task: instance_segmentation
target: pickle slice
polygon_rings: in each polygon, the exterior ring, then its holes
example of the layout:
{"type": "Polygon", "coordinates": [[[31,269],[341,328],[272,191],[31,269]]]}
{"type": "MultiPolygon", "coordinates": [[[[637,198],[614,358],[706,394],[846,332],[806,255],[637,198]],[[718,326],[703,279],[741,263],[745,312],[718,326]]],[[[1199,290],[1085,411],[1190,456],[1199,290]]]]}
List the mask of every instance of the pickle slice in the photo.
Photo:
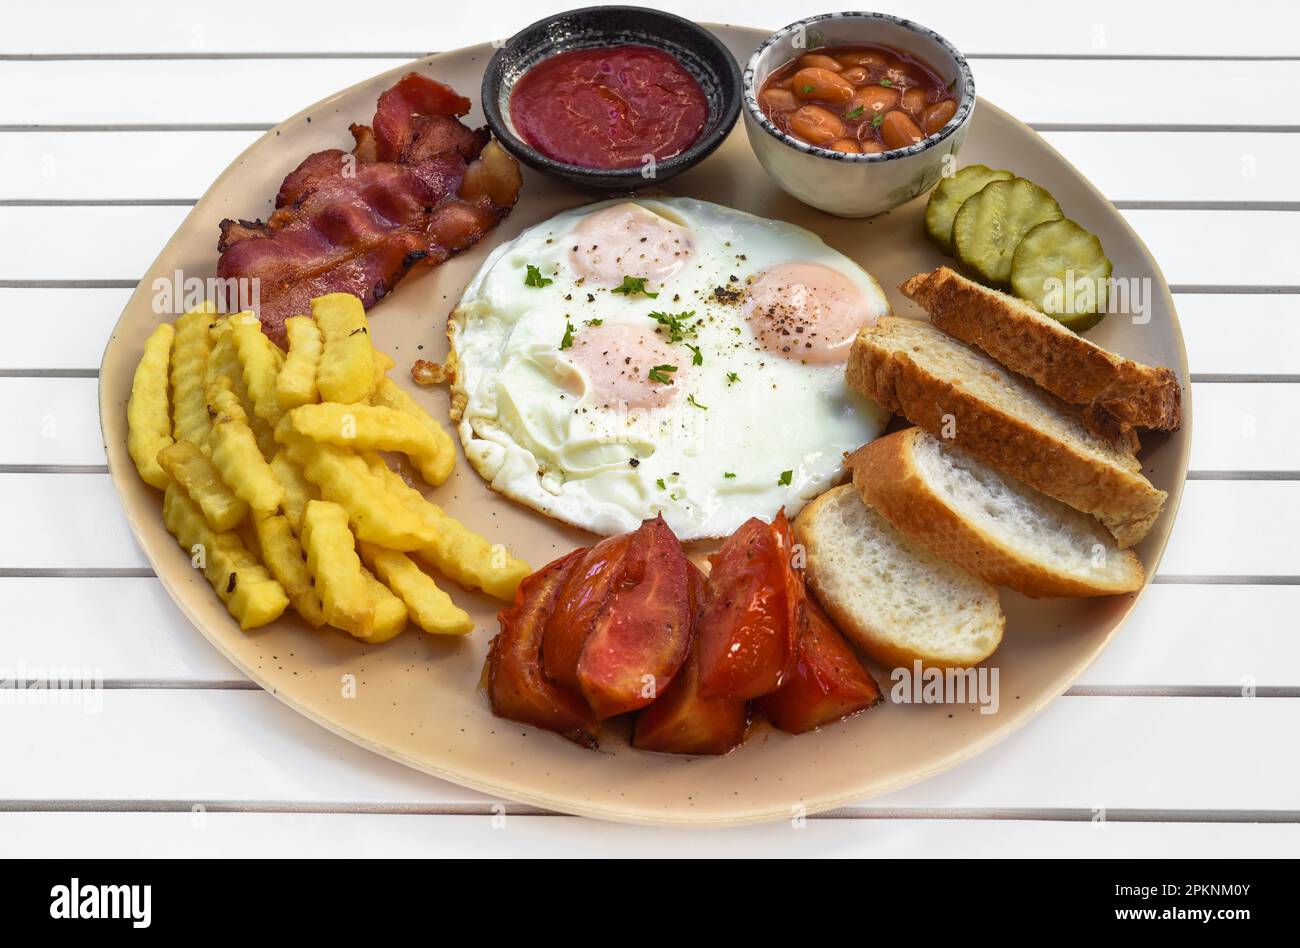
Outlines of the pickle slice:
{"type": "Polygon", "coordinates": [[[953,220],[952,237],[956,257],[963,266],[990,285],[1004,288],[1009,284],[1012,258],[1023,236],[1036,225],[1064,217],[1059,205],[1049,192],[1028,180],[1016,177],[1011,180],[993,181],[963,203],[953,220]]]}
{"type": "Polygon", "coordinates": [[[1083,332],[1100,322],[1107,307],[1108,280],[1112,273],[1112,264],[1106,256],[1099,238],[1068,218],[1042,223],[1032,228],[1022,239],[1013,256],[1011,271],[1011,288],[1017,296],[1033,303],[1040,309],[1077,333],[1083,332]]]}
{"type": "Polygon", "coordinates": [[[994,170],[981,163],[964,167],[951,176],[943,178],[931,194],[925,210],[925,227],[928,237],[945,253],[951,256],[953,252],[952,229],[953,219],[964,202],[993,180],[1011,180],[1014,176],[1012,172],[1004,170],[994,170]]]}

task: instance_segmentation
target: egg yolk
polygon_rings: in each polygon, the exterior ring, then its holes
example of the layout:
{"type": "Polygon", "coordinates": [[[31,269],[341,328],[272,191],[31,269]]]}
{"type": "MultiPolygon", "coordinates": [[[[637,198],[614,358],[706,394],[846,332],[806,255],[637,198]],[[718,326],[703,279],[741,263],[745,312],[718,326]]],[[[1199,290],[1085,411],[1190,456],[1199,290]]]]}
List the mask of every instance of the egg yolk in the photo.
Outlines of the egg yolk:
{"type": "Polygon", "coordinates": [[[582,370],[589,383],[588,393],[596,405],[603,408],[655,408],[669,404],[677,395],[676,377],[682,371],[663,373],[673,382],[668,384],[651,380],[650,373],[656,366],[677,365],[681,362],[680,355],[675,353],[649,329],[644,330],[625,324],[607,324],[593,327],[584,327],[574,334],[574,343],[568,354],[574,364],[582,370]]]}
{"type": "Polygon", "coordinates": [[[629,202],[608,207],[584,218],[572,232],[569,256],[571,266],[580,277],[601,285],[613,287],[621,285],[625,276],[647,278],[653,286],[661,283],[683,268],[694,252],[693,241],[688,230],[639,205],[629,202]]]}
{"type": "Polygon", "coordinates": [[[824,265],[806,262],[795,262],[776,265],[760,274],[749,287],[744,307],[745,316],[763,348],[771,353],[796,361],[822,364],[847,361],[853,340],[860,329],[875,324],[878,314],[855,283],[844,275],[824,265]]]}

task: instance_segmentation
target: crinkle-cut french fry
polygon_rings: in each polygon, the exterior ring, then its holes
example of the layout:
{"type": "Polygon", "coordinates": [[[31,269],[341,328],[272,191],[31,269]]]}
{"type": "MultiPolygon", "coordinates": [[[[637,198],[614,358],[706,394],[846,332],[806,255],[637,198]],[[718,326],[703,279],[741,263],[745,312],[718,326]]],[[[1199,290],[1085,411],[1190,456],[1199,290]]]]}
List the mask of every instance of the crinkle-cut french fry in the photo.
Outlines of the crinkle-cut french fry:
{"type": "Polygon", "coordinates": [[[288,413],[295,430],[313,440],[360,451],[378,450],[400,452],[408,457],[424,479],[432,483],[441,475],[444,479],[444,456],[430,431],[414,417],[397,409],[367,404],[345,404],[331,402],[301,406],[288,413]]]}
{"type": "Polygon", "coordinates": [[[421,466],[421,476],[432,486],[439,486],[450,476],[455,462],[455,448],[449,433],[417,403],[403,388],[390,378],[379,379],[370,397],[370,404],[393,409],[413,417],[431,433],[436,447],[436,456],[425,466],[421,466]]]}
{"type": "Polygon", "coordinates": [[[300,466],[307,480],[316,485],[324,499],[339,504],[346,510],[358,538],[389,549],[412,550],[427,546],[435,540],[433,528],[384,487],[384,483],[372,474],[364,461],[350,450],[315,442],[295,432],[286,415],[277,429],[277,436],[285,447],[290,459],[300,466]]]}
{"type": "Polygon", "coordinates": [[[142,357],[135,370],[127,408],[128,434],[128,451],[142,479],[152,486],[163,490],[171,479],[158,462],[158,453],[173,442],[168,390],[168,366],[175,332],[171,324],[159,324],[146,340],[142,357]]]}
{"type": "Polygon", "coordinates": [[[391,357],[377,349],[373,349],[374,373],[375,384],[378,385],[380,381],[386,377],[386,373],[395,367],[396,363],[391,357]]]}
{"type": "Polygon", "coordinates": [[[275,512],[286,493],[265,458],[249,425],[247,415],[230,389],[218,384],[212,406],[215,412],[210,440],[211,458],[222,479],[238,497],[244,500],[256,511],[275,512]]]}
{"type": "Polygon", "coordinates": [[[250,400],[254,415],[264,421],[273,428],[282,414],[277,397],[277,379],[284,357],[280,350],[262,331],[260,322],[250,313],[232,317],[234,327],[231,333],[242,370],[242,378],[250,400]]]}
{"type": "Polygon", "coordinates": [[[512,602],[519,583],[534,571],[526,562],[511,555],[504,545],[490,543],[487,539],[465,527],[409,485],[374,452],[367,452],[362,455],[367,466],[401,502],[432,527],[435,539],[427,546],[411,551],[414,558],[429,565],[457,583],[469,589],[480,589],[497,598],[512,602]]]}
{"type": "Polygon", "coordinates": [[[215,325],[212,331],[216,337],[205,377],[205,398],[209,409],[213,410],[217,392],[224,390],[233,392],[244,411],[246,422],[253,433],[263,457],[269,460],[278,450],[274,435],[274,426],[255,414],[250,396],[243,378],[243,368],[239,360],[233,332],[235,317],[228,317],[215,325]]]}
{"type": "Polygon", "coordinates": [[[175,325],[176,333],[170,367],[173,396],[174,437],[178,441],[188,441],[200,446],[205,443],[210,426],[205,397],[205,378],[212,345],[209,330],[214,318],[215,306],[209,302],[177,318],[175,325]]]}
{"type": "Polygon", "coordinates": [[[303,552],[286,516],[278,514],[259,514],[252,518],[258,548],[263,562],[272,574],[281,584],[298,614],[313,627],[319,627],[325,623],[322,603],[312,583],[303,552]]]}
{"type": "Polygon", "coordinates": [[[367,635],[357,637],[371,644],[378,644],[391,640],[404,630],[408,617],[408,611],[403,601],[390,590],[363,566],[362,574],[373,603],[375,619],[373,631],[367,635]]]}
{"type": "Polygon", "coordinates": [[[205,576],[230,613],[245,631],[265,625],[280,616],[290,603],[282,587],[257,560],[235,532],[218,532],[210,529],[200,511],[179,486],[173,483],[165,490],[163,516],[166,527],[203,570],[205,576]]]}
{"type": "Polygon", "coordinates": [[[315,499],[320,499],[319,492],[315,486],[305,478],[300,467],[291,459],[283,448],[270,460],[270,465],[278,480],[285,489],[285,494],[280,506],[295,536],[301,533],[303,515],[308,501],[315,499]]]}
{"type": "Polygon", "coordinates": [[[392,592],[400,598],[406,606],[411,620],[422,630],[431,634],[461,635],[473,631],[473,621],[465,611],[456,606],[449,596],[407,555],[398,551],[386,550],[369,543],[358,543],[358,549],[364,562],[392,592]]]}
{"type": "Polygon", "coordinates": [[[323,339],[323,350],[317,373],[317,386],[322,400],[353,403],[365,400],[375,384],[374,355],[364,308],[359,298],[347,293],[333,293],[311,300],[312,315],[321,331],[323,339]]]}
{"type": "Polygon", "coordinates": [[[276,397],[279,408],[284,411],[318,400],[317,373],[323,349],[323,339],[319,328],[312,318],[304,316],[294,316],[285,320],[285,324],[289,350],[276,380],[276,397]]]}
{"type": "Polygon", "coordinates": [[[301,541],[307,560],[307,568],[315,583],[315,589],[321,600],[326,621],[330,624],[361,638],[374,633],[376,620],[374,600],[355,549],[346,511],[339,505],[325,501],[313,500],[306,506],[301,541]]]}
{"type": "Polygon", "coordinates": [[[249,507],[246,501],[238,497],[223,481],[214,463],[192,441],[180,441],[166,447],[158,453],[158,463],[200,509],[209,527],[216,532],[230,531],[237,527],[248,514],[249,507]]]}

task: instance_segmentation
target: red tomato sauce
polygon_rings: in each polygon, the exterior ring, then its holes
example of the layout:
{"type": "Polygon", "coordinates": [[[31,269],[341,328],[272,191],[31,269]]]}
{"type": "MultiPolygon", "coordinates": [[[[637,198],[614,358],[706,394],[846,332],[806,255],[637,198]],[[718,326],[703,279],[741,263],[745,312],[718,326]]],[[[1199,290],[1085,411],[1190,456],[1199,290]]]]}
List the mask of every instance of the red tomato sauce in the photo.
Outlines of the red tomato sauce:
{"type": "Polygon", "coordinates": [[[515,127],[528,143],[551,159],[585,167],[613,169],[640,166],[649,155],[660,161],[680,153],[699,137],[707,117],[707,100],[700,86],[677,59],[664,51],[641,45],[623,45],[609,48],[577,50],[557,54],[528,69],[515,85],[510,98],[510,116],[515,127]]]}

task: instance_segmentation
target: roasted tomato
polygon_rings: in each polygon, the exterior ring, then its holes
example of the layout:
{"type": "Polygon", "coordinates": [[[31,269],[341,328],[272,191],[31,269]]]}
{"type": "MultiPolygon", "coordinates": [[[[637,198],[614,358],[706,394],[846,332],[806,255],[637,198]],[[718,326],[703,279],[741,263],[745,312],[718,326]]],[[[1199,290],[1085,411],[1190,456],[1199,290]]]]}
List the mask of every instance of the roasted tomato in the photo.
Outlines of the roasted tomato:
{"type": "MultiPolygon", "coordinates": [[[[730,698],[704,699],[698,693],[699,675],[698,635],[696,635],[688,658],[677,676],[664,694],[637,717],[632,742],[638,748],[666,753],[705,755],[724,755],[743,741],[747,724],[747,704],[744,699],[730,698]]],[[[706,578],[691,564],[689,576],[693,620],[697,628],[706,596],[706,578]]]]}
{"type": "Polygon", "coordinates": [[[581,547],[521,581],[514,606],[500,611],[498,617],[502,631],[492,640],[486,664],[487,691],[493,712],[501,717],[557,732],[585,746],[594,746],[593,715],[581,699],[550,682],[543,672],[539,653],[546,621],[554,610],[565,580],[587,550],[581,547]]]}
{"type": "Polygon", "coordinates": [[[558,606],[548,622],[543,647],[544,666],[550,678],[581,693],[600,719],[636,710],[650,703],[666,689],[686,658],[690,639],[690,613],[687,588],[690,565],[670,528],[661,517],[644,522],[636,532],[604,541],[587,552],[565,582],[558,606]]]}
{"type": "Polygon", "coordinates": [[[700,626],[700,694],[704,697],[755,698],[777,690],[793,666],[797,628],[795,592],[802,582],[792,567],[790,529],[782,511],[771,526],[754,517],[741,526],[712,557],[707,599],[700,626]]]}
{"type": "Polygon", "coordinates": [[[605,539],[583,553],[567,576],[554,610],[547,621],[542,646],[543,667],[549,678],[576,694],[582,692],[578,674],[578,664],[587,641],[603,608],[611,599],[616,585],[620,581],[627,552],[634,534],[625,534],[605,539]]]}
{"type": "Polygon", "coordinates": [[[860,662],[848,643],[817,604],[805,595],[800,608],[800,633],[797,645],[797,657],[794,670],[779,690],[763,697],[757,703],[760,710],[778,729],[797,734],[805,732],[864,710],[880,701],[881,695],[876,683],[860,662]]]}

